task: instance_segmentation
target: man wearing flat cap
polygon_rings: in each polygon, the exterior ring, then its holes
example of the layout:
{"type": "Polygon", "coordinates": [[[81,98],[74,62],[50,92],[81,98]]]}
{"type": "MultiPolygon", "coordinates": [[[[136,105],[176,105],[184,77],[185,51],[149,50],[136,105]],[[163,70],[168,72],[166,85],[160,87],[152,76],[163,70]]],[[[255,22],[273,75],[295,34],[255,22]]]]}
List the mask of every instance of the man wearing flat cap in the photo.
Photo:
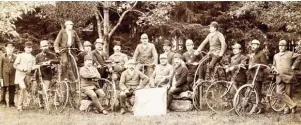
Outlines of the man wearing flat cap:
{"type": "Polygon", "coordinates": [[[85,66],[84,65],[84,58],[87,54],[88,55],[92,56],[92,45],[89,41],[85,41],[83,45],[84,47],[84,51],[80,52],[77,56],[78,62],[77,63],[79,67],[85,66]]]}
{"type": "Polygon", "coordinates": [[[105,95],[104,91],[100,88],[98,83],[94,80],[100,79],[101,78],[100,75],[97,70],[93,65],[93,59],[91,55],[86,55],[84,58],[84,66],[80,68],[81,87],[84,93],[89,96],[92,100],[92,102],[96,107],[98,112],[103,114],[105,115],[109,114],[108,113],[102,106],[100,102],[102,102],[105,96],[105,95]]]}
{"type": "Polygon", "coordinates": [[[125,54],[121,52],[121,48],[120,41],[116,41],[114,42],[114,46],[113,48],[114,52],[109,58],[109,60],[112,60],[113,64],[113,68],[112,79],[116,82],[114,83],[118,83],[121,73],[125,70],[125,66],[124,68],[125,62],[129,61],[128,60],[128,56],[125,54]]]}
{"type": "MultiPolygon", "coordinates": [[[[197,51],[197,53],[201,53],[199,52],[202,51],[206,44],[209,43],[209,50],[208,54],[211,55],[209,59],[210,59],[209,67],[208,67],[211,72],[214,70],[214,67],[217,62],[221,60],[227,48],[227,44],[226,44],[224,35],[220,32],[218,30],[219,27],[217,22],[213,21],[209,26],[210,28],[210,32],[205,39],[198,48],[197,51]]],[[[202,66],[200,70],[204,71],[205,70],[206,70],[205,64],[204,66],[202,66]]],[[[205,75],[205,74],[201,74],[201,76],[206,76],[205,75]]],[[[200,73],[204,73],[206,72],[202,72],[200,73]]],[[[204,79],[204,77],[203,78],[200,79],[204,79]]]]}
{"type": "Polygon", "coordinates": [[[175,53],[171,51],[171,42],[169,40],[165,40],[163,44],[163,48],[164,52],[163,54],[167,55],[167,59],[169,64],[172,65],[173,55],[174,57],[175,53]]]}
{"type": "Polygon", "coordinates": [[[182,56],[179,54],[175,54],[174,57],[174,72],[172,76],[172,81],[168,88],[169,88],[167,100],[167,109],[171,110],[170,109],[170,106],[172,102],[173,98],[173,95],[177,95],[188,90],[189,88],[189,84],[187,84],[188,69],[187,68],[183,63],[182,65],[182,56]]]}
{"type": "MultiPolygon", "coordinates": [[[[54,47],[55,53],[60,54],[61,57],[60,58],[62,62],[62,79],[65,80],[63,79],[75,80],[74,73],[72,70],[73,69],[68,69],[68,65],[69,65],[71,61],[71,57],[68,56],[68,50],[62,51],[61,50],[69,47],[72,48],[77,48],[81,51],[83,51],[83,47],[78,35],[74,29],[73,31],[73,22],[69,21],[67,21],[66,20],[65,25],[66,28],[61,30],[58,34],[54,42],[54,47]]],[[[76,56],[75,54],[74,56],[76,56]]]]}
{"type": "Polygon", "coordinates": [[[121,111],[119,112],[122,114],[126,113],[126,107],[125,102],[126,98],[129,98],[134,95],[134,94],[136,90],[144,88],[149,82],[149,78],[144,74],[138,70],[136,70],[136,61],[132,59],[131,59],[126,62],[126,70],[122,72],[119,84],[120,90],[121,91],[119,95],[121,111]]]}
{"type": "MultiPolygon", "coordinates": [[[[246,65],[247,57],[241,54],[241,45],[237,43],[235,43],[232,47],[233,54],[235,54],[231,57],[230,62],[230,64],[228,68],[227,67],[226,71],[230,71],[233,76],[234,74],[238,69],[240,64],[241,65],[244,65],[242,66],[246,65]]],[[[237,87],[238,87],[246,83],[247,79],[246,72],[246,70],[242,68],[240,68],[237,75],[236,76],[235,82],[237,87]]]]}
{"type": "Polygon", "coordinates": [[[160,87],[168,85],[171,80],[173,73],[174,69],[173,71],[173,67],[172,65],[168,63],[168,56],[165,54],[160,54],[159,60],[160,58],[160,64],[159,64],[156,66],[154,71],[150,78],[150,86],[153,87],[158,87],[156,86],[160,87]]]}
{"type": "MultiPolygon", "coordinates": [[[[186,50],[187,50],[183,55],[183,61],[185,62],[187,69],[188,67],[189,73],[187,79],[188,84],[190,84],[190,88],[192,91],[192,87],[195,73],[198,66],[198,62],[200,61],[202,57],[201,54],[195,54],[196,50],[194,48],[194,44],[192,40],[191,39],[187,39],[185,44],[186,46],[186,50]]],[[[199,72],[201,71],[200,69],[199,72]]]]}
{"type": "Polygon", "coordinates": [[[9,107],[15,107],[14,99],[15,95],[15,86],[14,82],[15,76],[15,69],[13,66],[13,64],[16,58],[16,55],[14,54],[13,53],[15,47],[14,44],[15,43],[9,42],[5,44],[5,51],[6,53],[0,57],[0,82],[2,88],[1,89],[1,98],[0,105],[2,105],[6,106],[7,102],[8,101],[9,105],[9,107]],[[6,101],[6,96],[7,90],[9,95],[9,100],[7,100],[6,101]]]}
{"type": "MultiPolygon", "coordinates": [[[[148,35],[144,33],[144,34],[141,35],[141,40],[140,38],[141,44],[137,45],[137,46],[134,53],[133,58],[136,61],[140,64],[147,64],[154,65],[158,63],[158,56],[157,51],[153,43],[149,43],[149,40],[148,35]]],[[[145,74],[148,76],[150,76],[154,70],[154,66],[146,66],[146,69],[145,74]]],[[[143,67],[139,67],[140,70],[143,67]]]]}
{"type": "Polygon", "coordinates": [[[301,55],[296,53],[291,52],[286,50],[287,48],[287,43],[285,40],[281,40],[279,43],[279,50],[280,52],[274,55],[273,66],[275,70],[280,74],[276,76],[276,91],[277,93],[283,95],[281,96],[286,103],[286,107],[284,110],[284,114],[288,114],[291,109],[291,113],[295,113],[295,108],[297,104],[291,98],[291,87],[293,83],[297,83],[297,80],[294,71],[298,66],[301,61],[301,55]]]}

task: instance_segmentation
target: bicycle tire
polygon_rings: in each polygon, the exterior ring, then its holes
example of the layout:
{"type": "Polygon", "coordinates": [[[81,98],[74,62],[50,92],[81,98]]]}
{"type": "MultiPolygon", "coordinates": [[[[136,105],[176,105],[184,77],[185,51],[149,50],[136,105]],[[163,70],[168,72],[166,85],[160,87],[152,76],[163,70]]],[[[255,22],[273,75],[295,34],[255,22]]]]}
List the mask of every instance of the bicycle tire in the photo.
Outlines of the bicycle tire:
{"type": "Polygon", "coordinates": [[[56,110],[60,112],[64,112],[63,111],[65,108],[69,100],[68,101],[69,97],[69,87],[67,83],[67,82],[62,81],[62,82],[57,83],[57,85],[55,87],[54,93],[54,97],[53,102],[56,110]],[[62,90],[63,89],[65,90],[62,90]],[[57,103],[59,104],[56,104],[57,103]]]}
{"type": "Polygon", "coordinates": [[[255,88],[250,84],[246,84],[242,86],[237,90],[237,91],[235,95],[233,100],[233,104],[236,114],[240,116],[249,116],[253,114],[259,103],[259,99],[258,94],[255,90],[255,88]],[[250,111],[245,111],[245,109],[249,110],[250,111]]]}
{"type": "Polygon", "coordinates": [[[51,109],[50,105],[49,100],[48,90],[45,90],[45,86],[43,82],[40,83],[42,87],[42,95],[45,106],[44,107],[47,113],[49,114],[50,112],[50,107],[51,109]]]}
{"type": "Polygon", "coordinates": [[[116,85],[114,83],[107,79],[103,78],[99,79],[105,82],[105,83],[102,89],[103,89],[104,93],[105,93],[105,97],[103,101],[102,99],[103,103],[105,103],[105,106],[107,110],[112,110],[113,112],[115,104],[118,98],[117,97],[116,85]]]}
{"type": "Polygon", "coordinates": [[[277,94],[276,91],[276,84],[274,83],[273,82],[271,88],[270,92],[271,90],[271,95],[269,96],[268,97],[269,102],[270,106],[275,112],[279,112],[284,110],[286,106],[286,105],[285,101],[281,98],[282,94],[277,94]]]}
{"type": "Polygon", "coordinates": [[[207,105],[211,110],[218,114],[225,113],[232,111],[234,109],[233,104],[233,99],[235,94],[237,90],[237,88],[234,84],[227,81],[218,81],[213,83],[207,88],[206,92],[205,97],[207,105]]]}
{"type": "Polygon", "coordinates": [[[207,81],[203,81],[199,83],[198,82],[195,86],[194,84],[193,90],[192,101],[193,105],[198,111],[202,111],[203,107],[203,96],[201,96],[205,94],[204,93],[202,90],[207,84],[211,84],[211,82],[207,81]]]}

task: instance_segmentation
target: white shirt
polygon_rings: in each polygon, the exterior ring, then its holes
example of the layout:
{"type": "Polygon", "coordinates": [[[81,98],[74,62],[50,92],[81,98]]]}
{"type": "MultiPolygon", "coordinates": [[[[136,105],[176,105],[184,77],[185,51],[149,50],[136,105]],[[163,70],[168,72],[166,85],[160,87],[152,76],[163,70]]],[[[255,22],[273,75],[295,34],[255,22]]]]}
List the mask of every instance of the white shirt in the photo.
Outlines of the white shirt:
{"type": "Polygon", "coordinates": [[[66,30],[67,36],[68,36],[67,45],[69,48],[72,44],[72,34],[70,30],[66,30]]]}

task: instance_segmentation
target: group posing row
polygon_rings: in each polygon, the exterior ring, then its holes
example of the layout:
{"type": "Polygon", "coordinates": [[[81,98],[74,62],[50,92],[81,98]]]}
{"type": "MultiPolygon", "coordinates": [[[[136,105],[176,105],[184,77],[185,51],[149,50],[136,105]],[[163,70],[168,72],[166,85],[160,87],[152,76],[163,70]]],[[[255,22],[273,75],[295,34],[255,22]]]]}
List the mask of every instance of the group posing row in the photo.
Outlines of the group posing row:
{"type": "MultiPolygon", "coordinates": [[[[171,51],[171,45],[170,41],[164,41],[163,49],[165,53],[158,55],[155,46],[149,42],[148,34],[141,34],[141,43],[137,46],[132,59],[128,60],[128,56],[121,52],[120,42],[114,45],[114,53],[109,57],[107,53],[103,52],[103,39],[98,39],[94,42],[95,50],[91,50],[92,44],[87,41],[82,44],[73,28],[73,23],[70,21],[65,21],[66,28],[60,31],[54,43],[55,55],[48,50],[49,46],[48,41],[41,41],[40,45],[42,52],[35,57],[31,55],[32,45],[30,42],[26,42],[24,48],[25,52],[18,55],[13,55],[14,43],[6,43],[6,54],[1,57],[0,62],[0,77],[3,81],[2,94],[1,103],[5,103],[5,94],[8,89],[9,93],[9,105],[14,107],[14,98],[15,84],[18,84],[20,89],[17,107],[18,111],[22,111],[23,104],[26,93],[26,85],[24,81],[25,76],[33,70],[37,68],[41,68],[42,75],[46,89],[48,87],[52,78],[51,72],[52,68],[47,66],[39,67],[50,62],[48,61],[55,59],[59,54],[62,65],[62,79],[68,79],[71,81],[75,80],[74,74],[72,70],[68,65],[71,61],[66,48],[77,48],[82,51],[77,55],[77,60],[80,70],[81,87],[84,93],[89,96],[99,112],[105,114],[109,113],[101,106],[100,100],[96,97],[101,97],[105,96],[103,91],[99,87],[98,83],[93,81],[94,78],[106,77],[106,74],[102,67],[106,64],[106,60],[111,60],[114,64],[114,70],[112,74],[112,78],[118,85],[121,92],[119,96],[121,109],[121,113],[126,113],[125,99],[133,95],[135,90],[143,88],[148,85],[151,86],[166,86],[169,88],[168,93],[168,109],[170,106],[173,96],[185,91],[190,90],[193,84],[194,75],[202,57],[200,53],[208,42],[209,48],[210,61],[208,67],[209,71],[212,72],[216,63],[220,61],[226,51],[227,45],[224,37],[222,33],[218,31],[218,23],[213,21],[210,25],[210,32],[200,46],[195,51],[193,41],[189,39],[185,43],[187,51],[182,55],[171,51]],[[139,64],[143,64],[145,68],[145,74],[136,69],[141,69],[139,64]],[[159,59],[160,64],[157,64],[159,59]]],[[[277,77],[277,84],[278,92],[287,95],[288,101],[287,106],[283,112],[287,114],[290,110],[294,112],[296,105],[290,98],[290,83],[296,82],[293,69],[297,68],[301,58],[299,54],[286,51],[286,41],[283,40],[279,42],[279,48],[280,52],[274,56],[274,63],[275,69],[280,73],[277,77]]],[[[235,65],[248,63],[249,67],[255,64],[268,64],[264,51],[259,50],[260,42],[254,39],[251,43],[252,53],[247,56],[241,55],[241,45],[237,44],[232,46],[234,56],[231,59],[231,63],[228,69],[230,71],[235,69],[235,65]]],[[[247,79],[245,71],[240,71],[236,79],[238,84],[245,84],[247,79]]],[[[197,73],[199,82],[205,79],[207,67],[201,66],[197,73]]],[[[263,80],[263,74],[259,73],[256,82],[257,91],[261,94],[261,88],[263,80]]],[[[259,106],[258,111],[262,112],[263,107],[259,106]]]]}

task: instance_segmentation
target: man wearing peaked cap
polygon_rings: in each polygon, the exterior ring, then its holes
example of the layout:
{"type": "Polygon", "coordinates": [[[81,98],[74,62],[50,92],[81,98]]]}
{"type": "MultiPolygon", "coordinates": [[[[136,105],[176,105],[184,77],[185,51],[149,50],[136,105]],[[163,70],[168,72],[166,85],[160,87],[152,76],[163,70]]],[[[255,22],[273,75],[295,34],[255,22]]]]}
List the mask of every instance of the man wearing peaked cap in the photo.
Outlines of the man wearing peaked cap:
{"type": "MultiPolygon", "coordinates": [[[[66,20],[65,25],[66,28],[61,30],[58,34],[54,42],[54,49],[56,54],[60,55],[60,58],[62,62],[62,72],[64,72],[61,77],[64,81],[64,79],[68,79],[71,81],[75,81],[74,71],[70,68],[68,68],[68,65],[72,65],[71,64],[72,61],[67,52],[68,52],[67,50],[63,51],[61,50],[64,49],[65,49],[69,47],[72,48],[77,48],[81,51],[84,51],[83,46],[80,40],[78,35],[74,29],[73,31],[73,24],[71,21],[67,21],[66,20]]],[[[75,57],[77,55],[72,55],[75,57]]],[[[73,54],[73,52],[71,53],[73,54]]]]}
{"type": "Polygon", "coordinates": [[[160,87],[168,85],[171,80],[173,72],[173,67],[172,65],[168,63],[168,56],[165,54],[160,54],[159,60],[160,58],[160,64],[156,66],[154,71],[150,78],[150,86],[153,87],[158,87],[156,86],[160,87]]]}
{"type": "Polygon", "coordinates": [[[114,53],[108,58],[113,61],[113,68],[112,79],[115,80],[115,83],[118,83],[121,73],[125,70],[125,66],[124,68],[125,62],[129,61],[128,60],[128,56],[125,54],[121,52],[121,48],[120,41],[115,41],[114,44],[114,48],[113,46],[114,53]]]}
{"type": "Polygon", "coordinates": [[[104,91],[100,88],[98,82],[97,82],[92,79],[99,79],[101,78],[100,75],[97,70],[93,65],[93,59],[91,55],[87,55],[84,57],[85,63],[84,61],[84,66],[80,68],[80,72],[81,86],[83,90],[83,92],[87,95],[92,99],[92,103],[96,106],[98,112],[103,114],[106,115],[109,113],[102,107],[101,103],[103,100],[105,96],[105,95],[104,91]]]}
{"type": "MultiPolygon", "coordinates": [[[[187,50],[183,55],[183,60],[186,64],[187,69],[188,67],[189,73],[187,78],[187,82],[191,85],[188,85],[191,87],[188,89],[192,90],[193,81],[194,79],[194,75],[198,66],[198,62],[201,60],[202,56],[201,54],[196,54],[195,55],[196,51],[194,48],[194,44],[192,40],[191,39],[187,39],[185,43],[186,47],[186,51],[187,50]]],[[[199,71],[201,71],[200,69],[199,71]]]]}
{"type": "Polygon", "coordinates": [[[77,56],[78,62],[77,61],[78,67],[80,67],[84,66],[84,58],[87,54],[88,55],[92,56],[92,45],[89,41],[85,41],[83,45],[84,45],[84,51],[80,52],[77,56]]]}
{"type": "MultiPolygon", "coordinates": [[[[261,50],[260,49],[260,42],[257,40],[255,39],[251,41],[251,48],[252,52],[249,56],[249,63],[248,61],[249,68],[248,68],[250,72],[248,75],[248,78],[253,79],[256,71],[256,68],[253,68],[251,69],[252,66],[256,64],[263,64],[267,65],[268,64],[268,60],[265,52],[261,50]]],[[[261,100],[263,96],[261,89],[262,89],[262,84],[264,80],[265,74],[263,68],[262,70],[261,68],[256,77],[255,83],[256,89],[257,87],[256,91],[258,92],[259,100],[261,100]]],[[[258,110],[258,113],[260,113],[264,112],[264,103],[263,105],[260,101],[258,108],[255,110],[258,110]]]]}
{"type": "MultiPolygon", "coordinates": [[[[209,54],[211,54],[213,55],[209,57],[210,61],[209,65],[208,67],[210,72],[213,72],[215,66],[217,62],[219,62],[222,58],[224,54],[225,53],[227,48],[227,44],[226,44],[224,35],[220,32],[218,30],[218,23],[214,21],[209,25],[210,29],[210,32],[205,39],[198,48],[197,50],[197,54],[201,52],[204,48],[206,44],[209,44],[209,54]]],[[[201,66],[200,70],[201,72],[200,76],[201,76],[198,80],[198,82],[202,80],[202,79],[206,79],[203,77],[206,76],[206,71],[205,71],[207,67],[205,66],[201,66]]]]}
{"type": "Polygon", "coordinates": [[[178,95],[183,92],[188,90],[189,88],[189,84],[187,84],[187,82],[188,70],[186,66],[182,64],[182,56],[179,54],[175,54],[174,57],[174,72],[172,76],[172,81],[169,83],[171,83],[168,87],[170,88],[168,92],[167,103],[167,107],[170,111],[170,106],[174,95],[178,95]]]}
{"type": "Polygon", "coordinates": [[[287,51],[287,42],[284,40],[280,40],[278,46],[279,44],[279,50],[280,52],[274,55],[274,59],[273,63],[274,69],[280,74],[276,76],[276,84],[277,82],[276,89],[276,93],[281,94],[282,99],[284,100],[286,104],[286,108],[284,110],[284,114],[286,114],[290,112],[293,113],[295,112],[295,108],[297,104],[290,98],[292,98],[291,87],[293,83],[297,83],[297,81],[296,76],[294,71],[298,66],[301,61],[301,55],[293,52],[287,51]]]}
{"type": "Polygon", "coordinates": [[[173,55],[174,57],[175,53],[171,51],[171,42],[169,40],[165,40],[163,44],[163,48],[164,52],[163,54],[167,55],[168,63],[172,65],[173,55]]]}
{"type": "Polygon", "coordinates": [[[233,54],[235,54],[231,57],[230,61],[230,65],[228,69],[227,67],[227,71],[229,71],[233,74],[239,69],[239,71],[236,77],[235,82],[235,83],[237,87],[242,85],[247,82],[246,70],[242,68],[239,68],[239,64],[240,65],[246,65],[247,57],[241,54],[241,45],[237,43],[235,43],[232,47],[233,54]]]}
{"type": "Polygon", "coordinates": [[[5,45],[5,54],[1,55],[0,58],[0,80],[1,96],[0,105],[6,106],[7,102],[9,103],[9,107],[15,107],[15,105],[14,100],[16,87],[14,83],[16,69],[13,66],[13,64],[16,58],[16,55],[13,53],[15,48],[14,43],[10,42],[7,42],[5,45]],[[8,90],[9,97],[7,101],[6,99],[6,96],[8,90]]]}
{"type": "Polygon", "coordinates": [[[121,92],[120,92],[119,96],[120,102],[120,106],[121,108],[120,113],[123,114],[127,112],[126,106],[125,104],[126,98],[131,98],[134,94],[136,90],[143,89],[149,82],[149,78],[144,74],[138,70],[136,70],[136,61],[132,59],[131,59],[126,62],[126,70],[122,72],[120,79],[119,86],[121,92]]]}

